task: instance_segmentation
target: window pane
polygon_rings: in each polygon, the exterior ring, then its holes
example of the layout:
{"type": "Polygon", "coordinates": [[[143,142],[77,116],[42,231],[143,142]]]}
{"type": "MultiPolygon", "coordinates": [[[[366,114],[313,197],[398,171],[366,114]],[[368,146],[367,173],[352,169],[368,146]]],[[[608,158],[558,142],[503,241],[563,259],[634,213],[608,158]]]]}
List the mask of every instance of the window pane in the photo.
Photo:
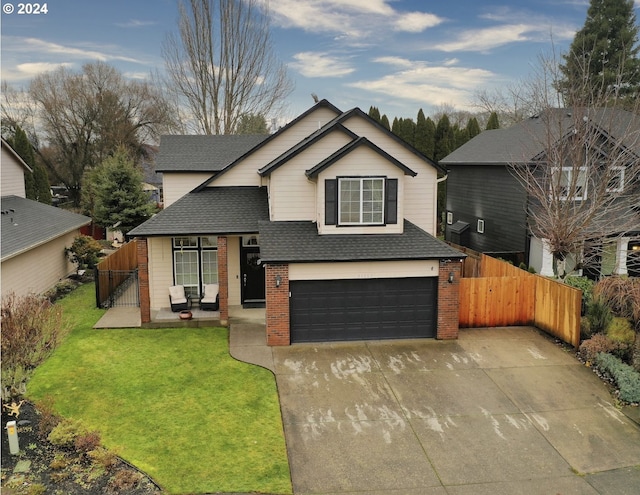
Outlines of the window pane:
{"type": "Polygon", "coordinates": [[[185,286],[185,291],[189,294],[196,294],[199,290],[198,256],[196,251],[174,251],[175,274],[176,284],[185,286]]]}
{"type": "Polygon", "coordinates": [[[177,237],[173,239],[174,245],[174,247],[180,248],[183,247],[197,247],[198,243],[197,242],[198,237],[177,237]]]}
{"type": "Polygon", "coordinates": [[[208,247],[217,248],[217,236],[208,236],[206,237],[201,237],[201,246],[204,247],[208,247]]]}
{"type": "Polygon", "coordinates": [[[340,223],[360,223],[360,179],[340,179],[340,223]]]}
{"type": "Polygon", "coordinates": [[[211,251],[207,250],[202,252],[202,279],[203,284],[209,284],[218,283],[218,274],[217,255],[217,251],[211,251]]]}

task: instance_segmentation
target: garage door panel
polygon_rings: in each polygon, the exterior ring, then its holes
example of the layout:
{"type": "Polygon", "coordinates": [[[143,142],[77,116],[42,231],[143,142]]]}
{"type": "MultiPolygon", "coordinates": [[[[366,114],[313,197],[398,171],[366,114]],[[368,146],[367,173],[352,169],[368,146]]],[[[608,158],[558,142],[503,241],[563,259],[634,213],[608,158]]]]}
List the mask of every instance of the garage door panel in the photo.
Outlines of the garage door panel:
{"type": "Polygon", "coordinates": [[[302,342],[429,337],[435,337],[436,320],[437,278],[404,278],[400,279],[290,281],[291,296],[290,305],[292,342],[302,342]]]}

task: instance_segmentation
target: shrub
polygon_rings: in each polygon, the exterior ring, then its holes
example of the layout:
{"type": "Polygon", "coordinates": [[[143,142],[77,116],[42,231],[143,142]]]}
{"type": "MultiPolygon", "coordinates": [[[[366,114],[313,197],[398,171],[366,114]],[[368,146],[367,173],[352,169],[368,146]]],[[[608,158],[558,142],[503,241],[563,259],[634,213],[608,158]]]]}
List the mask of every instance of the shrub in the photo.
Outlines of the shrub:
{"type": "Polygon", "coordinates": [[[118,459],[116,455],[110,451],[102,447],[98,447],[92,450],[87,454],[90,459],[96,464],[101,466],[108,471],[114,468],[117,464],[118,459]]]}
{"type": "Polygon", "coordinates": [[[71,247],[66,250],[68,256],[70,260],[78,265],[78,269],[87,268],[94,268],[98,262],[100,253],[102,249],[101,244],[90,236],[81,235],[76,237],[75,237],[71,247]]]}
{"type": "Polygon", "coordinates": [[[583,295],[583,305],[587,308],[593,299],[594,282],[586,277],[570,276],[565,279],[564,283],[570,286],[581,290],[583,295]]]}
{"type": "Polygon", "coordinates": [[[607,337],[614,341],[623,343],[631,346],[635,340],[635,333],[630,321],[623,317],[614,317],[611,322],[607,327],[606,332],[607,337]]]}
{"type": "Polygon", "coordinates": [[[45,360],[70,330],[69,324],[64,321],[61,308],[53,305],[44,298],[33,294],[19,297],[12,293],[3,298],[1,310],[2,329],[1,350],[2,357],[1,368],[1,376],[2,398],[6,400],[24,393],[25,387],[35,368],[45,360]]]}
{"type": "Polygon", "coordinates": [[[74,441],[74,446],[76,450],[80,453],[86,453],[95,449],[100,445],[100,437],[99,433],[95,431],[90,432],[82,433],[77,436],[74,441]]]}
{"type": "Polygon", "coordinates": [[[579,348],[578,354],[580,358],[589,364],[593,363],[599,353],[608,353],[623,356],[628,352],[629,346],[612,340],[603,334],[599,333],[592,336],[590,339],[583,341],[579,348]]]}
{"type": "Polygon", "coordinates": [[[72,449],[75,448],[75,442],[77,438],[88,433],[87,430],[79,421],[70,419],[62,419],[52,430],[48,437],[49,442],[54,445],[59,447],[72,449]]]}
{"type": "Polygon", "coordinates": [[[591,327],[590,321],[587,317],[582,317],[580,321],[580,329],[581,339],[584,340],[591,338],[593,334],[591,327]]]}
{"type": "Polygon", "coordinates": [[[119,469],[110,480],[108,484],[110,490],[117,492],[123,492],[132,491],[142,479],[142,475],[138,472],[126,469],[119,469]]]}
{"type": "Polygon", "coordinates": [[[586,316],[589,320],[592,333],[599,333],[604,332],[612,320],[613,316],[609,307],[604,299],[596,297],[587,306],[586,316]]]}
{"type": "Polygon", "coordinates": [[[42,439],[47,438],[53,429],[61,420],[55,415],[53,406],[54,402],[53,397],[49,395],[46,395],[43,400],[35,404],[36,409],[40,416],[38,423],[38,436],[42,439]]]}
{"type": "Polygon", "coordinates": [[[616,316],[624,317],[630,320],[637,330],[640,330],[640,278],[606,277],[596,284],[593,293],[607,303],[616,316]]]}
{"type": "Polygon", "coordinates": [[[640,373],[636,372],[631,366],[625,364],[619,359],[609,354],[603,353],[599,353],[596,358],[596,365],[600,371],[614,380],[619,391],[619,396],[622,401],[633,403],[640,402],[640,373]]]}

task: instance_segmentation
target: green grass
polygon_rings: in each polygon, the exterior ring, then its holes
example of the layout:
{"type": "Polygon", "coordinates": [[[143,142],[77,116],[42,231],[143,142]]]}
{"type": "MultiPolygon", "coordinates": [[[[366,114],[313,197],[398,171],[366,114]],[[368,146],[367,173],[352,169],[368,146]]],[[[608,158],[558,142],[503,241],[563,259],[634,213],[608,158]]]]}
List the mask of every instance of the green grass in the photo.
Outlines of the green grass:
{"type": "Polygon", "coordinates": [[[228,353],[228,332],[226,328],[93,330],[92,326],[104,312],[94,308],[94,287],[91,283],[80,288],[60,302],[74,323],[74,330],[48,360],[38,368],[28,385],[28,397],[37,401],[49,395],[54,398],[56,411],[65,417],[79,419],[88,427],[99,431],[105,446],[148,474],[169,493],[249,492],[292,493],[275,379],[268,370],[234,360],[228,353]]]}

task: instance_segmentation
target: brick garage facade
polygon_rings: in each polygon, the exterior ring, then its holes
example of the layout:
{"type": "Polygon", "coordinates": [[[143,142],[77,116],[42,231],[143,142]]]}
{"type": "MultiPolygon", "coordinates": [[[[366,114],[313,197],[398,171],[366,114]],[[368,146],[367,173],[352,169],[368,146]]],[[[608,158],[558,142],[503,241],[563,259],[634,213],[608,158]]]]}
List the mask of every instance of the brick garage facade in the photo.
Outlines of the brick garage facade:
{"type": "Polygon", "coordinates": [[[288,264],[267,264],[265,268],[266,298],[266,323],[267,345],[274,346],[290,345],[290,327],[289,304],[289,268],[288,264]]]}
{"type": "Polygon", "coordinates": [[[438,291],[437,334],[435,338],[445,340],[458,338],[459,322],[459,289],[461,270],[462,264],[460,260],[441,260],[439,264],[438,291]],[[453,280],[449,281],[451,276],[453,280]]]}

